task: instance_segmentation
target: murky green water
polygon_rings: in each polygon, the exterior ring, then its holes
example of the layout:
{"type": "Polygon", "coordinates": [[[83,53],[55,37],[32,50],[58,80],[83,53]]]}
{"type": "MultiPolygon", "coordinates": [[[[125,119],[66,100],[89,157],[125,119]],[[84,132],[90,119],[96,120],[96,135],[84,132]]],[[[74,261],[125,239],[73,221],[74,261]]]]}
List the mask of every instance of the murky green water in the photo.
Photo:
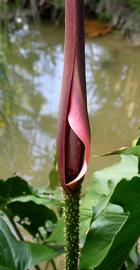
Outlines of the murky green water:
{"type": "MultiPolygon", "coordinates": [[[[58,110],[63,64],[63,47],[64,29],[43,25],[39,27],[29,30],[27,26],[10,37],[10,45],[4,43],[2,46],[5,52],[6,73],[0,63],[0,150],[0,178],[10,177],[14,172],[32,181],[36,185],[46,185],[49,172],[52,166],[53,155],[55,150],[55,141],[58,110]],[[6,74],[8,79],[6,82],[6,74]]],[[[87,40],[86,47],[88,105],[90,117],[92,136],[92,146],[91,155],[112,150],[122,146],[129,146],[138,133],[135,127],[140,125],[140,49],[133,48],[117,35],[110,35],[105,37],[94,40],[87,40]]],[[[116,161],[116,158],[104,158],[94,160],[92,156],[87,178],[91,178],[92,171],[101,168],[116,161]]]]}

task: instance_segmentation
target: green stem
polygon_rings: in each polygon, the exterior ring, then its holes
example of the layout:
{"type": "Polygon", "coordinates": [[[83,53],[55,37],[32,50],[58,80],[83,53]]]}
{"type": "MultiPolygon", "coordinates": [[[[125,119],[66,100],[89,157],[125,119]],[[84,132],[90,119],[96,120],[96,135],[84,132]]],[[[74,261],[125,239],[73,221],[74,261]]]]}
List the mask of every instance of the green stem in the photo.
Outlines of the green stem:
{"type": "Polygon", "coordinates": [[[72,193],[65,193],[64,202],[65,200],[65,243],[66,261],[66,270],[78,270],[79,256],[79,211],[80,191],[80,187],[79,187],[72,193]]]}

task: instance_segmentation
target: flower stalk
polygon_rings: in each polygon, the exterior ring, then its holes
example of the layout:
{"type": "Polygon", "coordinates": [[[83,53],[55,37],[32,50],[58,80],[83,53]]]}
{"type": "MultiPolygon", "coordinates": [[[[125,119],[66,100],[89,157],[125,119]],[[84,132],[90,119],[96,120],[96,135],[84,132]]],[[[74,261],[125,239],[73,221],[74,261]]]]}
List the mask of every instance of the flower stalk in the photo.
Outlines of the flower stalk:
{"type": "Polygon", "coordinates": [[[66,270],[78,270],[79,258],[79,208],[81,184],[82,184],[87,168],[90,152],[90,131],[87,108],[86,86],[85,71],[85,50],[84,27],[84,5],[83,0],[65,0],[65,39],[64,62],[64,66],[62,86],[60,102],[60,106],[58,122],[57,147],[58,166],[61,184],[64,190],[65,212],[65,240],[66,262],[66,270]]]}
{"type": "Polygon", "coordinates": [[[66,260],[65,269],[68,270],[78,270],[79,260],[79,215],[80,215],[79,211],[80,191],[81,190],[80,186],[73,192],[75,193],[69,194],[65,193],[64,197],[65,207],[65,248],[66,260]]]}

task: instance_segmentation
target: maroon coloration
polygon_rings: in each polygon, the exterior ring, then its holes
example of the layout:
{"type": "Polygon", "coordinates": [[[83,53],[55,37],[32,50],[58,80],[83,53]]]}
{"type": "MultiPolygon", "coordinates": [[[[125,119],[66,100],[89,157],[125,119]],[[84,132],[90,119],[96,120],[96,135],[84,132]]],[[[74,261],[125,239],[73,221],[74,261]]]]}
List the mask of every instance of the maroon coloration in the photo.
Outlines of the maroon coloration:
{"type": "Polygon", "coordinates": [[[62,88],[60,103],[60,108],[58,124],[57,150],[58,152],[58,164],[61,182],[62,185],[66,192],[72,192],[75,188],[82,180],[86,171],[89,158],[90,148],[90,133],[87,109],[86,89],[85,76],[85,63],[84,40],[84,23],[83,0],[65,0],[65,53],[64,68],[62,88]]]}
{"type": "Polygon", "coordinates": [[[83,164],[85,148],[83,143],[82,142],[79,138],[69,126],[66,136],[66,144],[67,148],[65,154],[65,160],[66,158],[65,166],[65,170],[66,182],[67,184],[77,177],[81,169],[83,164]]]}

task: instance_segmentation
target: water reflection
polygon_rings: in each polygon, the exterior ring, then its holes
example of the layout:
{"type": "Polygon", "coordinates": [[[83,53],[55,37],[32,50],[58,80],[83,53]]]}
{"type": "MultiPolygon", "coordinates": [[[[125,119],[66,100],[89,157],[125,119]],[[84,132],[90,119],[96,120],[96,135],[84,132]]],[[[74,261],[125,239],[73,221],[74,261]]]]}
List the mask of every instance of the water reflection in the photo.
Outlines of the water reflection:
{"type": "MultiPolygon", "coordinates": [[[[4,49],[7,67],[5,72],[1,63],[0,68],[0,146],[1,150],[0,163],[1,170],[0,174],[0,178],[7,177],[14,172],[16,172],[37,184],[43,184],[47,183],[47,177],[51,167],[55,144],[57,119],[63,64],[63,46],[64,30],[51,27],[51,26],[42,25],[36,30],[27,28],[19,31],[10,37],[11,41],[9,46],[4,43],[4,49]]],[[[139,106],[140,98],[140,93],[139,89],[140,81],[139,71],[140,67],[140,58],[139,49],[132,48],[118,37],[119,36],[108,36],[93,41],[87,40],[86,47],[87,79],[88,101],[88,107],[90,116],[92,135],[92,154],[105,152],[124,145],[129,145],[134,137],[138,134],[135,127],[140,124],[139,106]]],[[[115,158],[95,160],[91,159],[91,163],[88,177],[90,178],[93,170],[100,168],[109,163],[113,162],[115,158]]]]}

